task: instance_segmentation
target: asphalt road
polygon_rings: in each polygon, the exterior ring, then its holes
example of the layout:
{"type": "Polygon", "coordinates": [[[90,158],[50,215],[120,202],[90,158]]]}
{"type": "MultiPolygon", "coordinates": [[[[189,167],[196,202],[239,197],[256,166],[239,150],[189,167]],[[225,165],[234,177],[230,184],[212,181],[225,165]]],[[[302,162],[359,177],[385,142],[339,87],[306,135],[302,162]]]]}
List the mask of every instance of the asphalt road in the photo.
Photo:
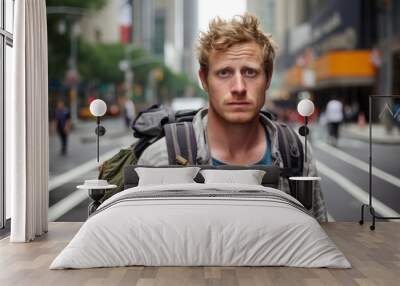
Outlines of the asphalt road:
{"type": "MultiPolygon", "coordinates": [[[[325,142],[323,132],[317,131],[312,140],[313,150],[321,178],[321,185],[331,220],[342,221],[359,221],[361,204],[368,201],[369,174],[368,176],[369,148],[366,142],[345,138],[339,140],[337,147],[332,147],[325,142]]],[[[84,221],[87,217],[87,206],[89,202],[86,192],[77,190],[76,186],[83,183],[85,179],[97,178],[96,162],[92,162],[96,156],[96,144],[94,132],[94,122],[82,124],[83,125],[71,134],[68,156],[63,157],[58,154],[60,147],[58,138],[52,137],[50,141],[50,186],[57,186],[50,190],[50,206],[49,215],[50,219],[60,221],[84,221]],[[90,160],[93,164],[86,164],[90,160]],[[58,180],[58,184],[51,184],[58,180]],[[73,174],[74,170],[79,170],[73,174]]],[[[374,199],[373,203],[377,202],[376,209],[381,216],[396,215],[400,213],[400,145],[381,145],[373,144],[373,160],[374,172],[372,188],[374,199]]],[[[129,130],[125,130],[121,120],[111,120],[103,123],[109,131],[101,140],[101,155],[114,150],[118,150],[121,146],[127,146],[132,142],[133,138],[129,130]]]]}
{"type": "MultiPolygon", "coordinates": [[[[338,142],[337,147],[331,146],[324,142],[324,136],[319,135],[313,137],[313,148],[321,178],[321,184],[327,205],[328,211],[336,221],[358,221],[360,218],[360,213],[361,203],[368,203],[369,181],[369,146],[368,142],[361,141],[347,138],[341,138],[338,142]]],[[[373,144],[372,147],[372,184],[373,206],[376,202],[379,210],[378,214],[382,216],[400,216],[400,164],[399,160],[400,149],[400,145],[373,144]]],[[[368,214],[365,218],[369,218],[368,214]]]]}
{"type": "MultiPolygon", "coordinates": [[[[97,179],[98,174],[97,167],[101,164],[97,162],[97,145],[96,136],[94,132],[95,126],[95,122],[88,122],[82,122],[70,133],[68,147],[68,152],[66,156],[60,155],[61,147],[60,140],[55,133],[50,136],[49,151],[49,172],[50,176],[49,185],[49,219],[60,221],[84,221],[87,217],[87,206],[89,202],[86,190],[79,190],[75,187],[82,184],[86,179],[97,179]]],[[[100,138],[100,163],[113,155],[120,149],[128,146],[133,142],[133,138],[131,130],[126,130],[121,119],[109,119],[102,122],[106,129],[106,134],[100,138]]]]}
{"type": "MultiPolygon", "coordinates": [[[[95,159],[97,155],[97,141],[95,133],[96,123],[93,121],[82,121],[73,129],[68,138],[68,152],[66,156],[61,156],[61,143],[56,133],[51,133],[49,140],[49,172],[51,178],[64,173],[92,159],[95,159]]],[[[127,139],[132,138],[132,131],[126,129],[122,120],[118,118],[116,119],[107,119],[102,121],[101,123],[106,129],[105,135],[100,138],[100,154],[104,154],[109,151],[116,148],[121,144],[124,144],[127,139]]]]}

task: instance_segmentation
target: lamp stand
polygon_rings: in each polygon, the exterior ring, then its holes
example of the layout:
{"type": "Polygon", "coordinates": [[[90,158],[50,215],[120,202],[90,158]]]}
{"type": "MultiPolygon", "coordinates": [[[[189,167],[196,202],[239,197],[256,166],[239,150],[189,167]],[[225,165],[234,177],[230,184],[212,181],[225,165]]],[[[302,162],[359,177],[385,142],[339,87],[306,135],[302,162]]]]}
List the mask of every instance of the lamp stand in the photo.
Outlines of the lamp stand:
{"type": "Polygon", "coordinates": [[[100,125],[100,117],[96,117],[97,125],[95,132],[97,136],[97,162],[99,162],[99,140],[100,136],[103,136],[106,132],[106,130],[104,126],[100,125]]]}
{"type": "Polygon", "coordinates": [[[99,136],[100,138],[98,130],[100,125],[100,117],[96,117],[97,125],[96,129],[97,139],[97,162],[99,162],[99,136]]]}
{"type": "Polygon", "coordinates": [[[308,126],[308,116],[305,116],[304,119],[305,133],[304,137],[305,135],[305,144],[304,161],[304,165],[307,161],[307,141],[308,129],[307,124],[308,126]]]}
{"type": "Polygon", "coordinates": [[[372,223],[370,226],[370,230],[375,230],[376,219],[382,219],[395,220],[400,219],[400,217],[393,217],[381,216],[377,215],[373,206],[373,201],[372,190],[373,192],[372,183],[372,172],[373,168],[372,163],[372,104],[373,104],[372,100],[379,98],[379,99],[384,98],[400,98],[400,96],[392,95],[370,95],[369,98],[369,200],[368,204],[362,204],[361,209],[361,218],[359,222],[360,226],[364,224],[364,210],[365,208],[369,209],[370,214],[372,218],[372,223]]]}

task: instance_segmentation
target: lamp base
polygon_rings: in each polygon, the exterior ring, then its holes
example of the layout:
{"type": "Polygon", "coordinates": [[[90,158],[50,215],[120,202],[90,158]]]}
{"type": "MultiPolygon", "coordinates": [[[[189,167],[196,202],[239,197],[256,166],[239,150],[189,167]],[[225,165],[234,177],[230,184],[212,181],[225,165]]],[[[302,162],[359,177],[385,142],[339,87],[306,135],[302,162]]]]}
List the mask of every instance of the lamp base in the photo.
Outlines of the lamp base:
{"type": "Polygon", "coordinates": [[[100,125],[96,127],[95,132],[96,135],[101,136],[105,135],[106,131],[105,127],[101,125],[100,125]]]}
{"type": "Polygon", "coordinates": [[[102,199],[105,194],[105,189],[89,189],[88,192],[89,196],[93,201],[89,204],[88,209],[88,213],[89,217],[93,212],[95,212],[100,205],[101,204],[100,200],[102,199]]]}
{"type": "Polygon", "coordinates": [[[313,190],[314,182],[314,181],[318,181],[322,179],[319,177],[311,177],[305,176],[303,177],[291,177],[289,178],[292,182],[294,186],[294,189],[292,194],[297,200],[301,202],[306,209],[309,210],[312,208],[313,204],[313,196],[314,188],[313,190]]]}

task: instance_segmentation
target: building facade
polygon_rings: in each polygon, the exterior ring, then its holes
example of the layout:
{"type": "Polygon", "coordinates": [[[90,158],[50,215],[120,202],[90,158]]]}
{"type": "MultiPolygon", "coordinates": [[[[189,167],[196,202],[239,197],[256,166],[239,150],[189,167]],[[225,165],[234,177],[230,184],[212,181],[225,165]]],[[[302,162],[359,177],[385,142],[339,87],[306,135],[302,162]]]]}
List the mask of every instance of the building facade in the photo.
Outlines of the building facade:
{"type": "Polygon", "coordinates": [[[79,24],[81,32],[81,36],[91,43],[116,43],[120,41],[120,13],[121,1],[119,0],[117,1],[106,1],[105,6],[101,10],[92,12],[83,16],[81,21],[79,24]]]}
{"type": "MultiPolygon", "coordinates": [[[[290,5],[283,7],[281,14],[277,18],[291,18],[290,14],[294,12],[297,16],[294,26],[287,25],[287,29],[281,32],[280,38],[283,39],[277,61],[277,67],[283,78],[281,88],[285,90],[294,98],[302,91],[308,91],[313,94],[316,103],[322,110],[332,95],[339,95],[345,104],[356,105],[360,112],[367,113],[368,107],[368,95],[373,94],[392,94],[398,91],[399,76],[397,70],[399,70],[398,54],[400,3],[396,1],[362,0],[347,1],[343,0],[309,1],[304,0],[302,4],[294,8],[290,5]]],[[[295,1],[285,0],[286,3],[295,1]]]]}
{"type": "Polygon", "coordinates": [[[133,41],[135,45],[144,49],[163,58],[167,66],[176,72],[182,72],[186,74],[193,80],[197,78],[197,70],[195,48],[195,42],[198,35],[197,15],[198,13],[198,0],[133,0],[133,41]]]}

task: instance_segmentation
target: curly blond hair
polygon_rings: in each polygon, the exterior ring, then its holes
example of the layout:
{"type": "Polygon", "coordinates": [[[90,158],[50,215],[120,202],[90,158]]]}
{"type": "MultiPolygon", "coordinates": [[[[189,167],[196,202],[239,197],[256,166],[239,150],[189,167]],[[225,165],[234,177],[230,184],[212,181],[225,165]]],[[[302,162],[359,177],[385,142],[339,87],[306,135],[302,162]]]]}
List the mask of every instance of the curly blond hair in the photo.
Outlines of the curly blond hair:
{"type": "Polygon", "coordinates": [[[238,15],[227,21],[217,17],[212,20],[209,25],[209,30],[206,32],[201,32],[197,49],[197,54],[200,67],[207,75],[209,66],[209,55],[212,50],[225,51],[234,45],[237,44],[249,42],[255,42],[261,46],[263,51],[264,67],[267,76],[267,80],[271,79],[273,68],[273,62],[277,47],[270,35],[263,32],[260,28],[260,23],[256,16],[246,13],[243,15],[238,15]]]}

